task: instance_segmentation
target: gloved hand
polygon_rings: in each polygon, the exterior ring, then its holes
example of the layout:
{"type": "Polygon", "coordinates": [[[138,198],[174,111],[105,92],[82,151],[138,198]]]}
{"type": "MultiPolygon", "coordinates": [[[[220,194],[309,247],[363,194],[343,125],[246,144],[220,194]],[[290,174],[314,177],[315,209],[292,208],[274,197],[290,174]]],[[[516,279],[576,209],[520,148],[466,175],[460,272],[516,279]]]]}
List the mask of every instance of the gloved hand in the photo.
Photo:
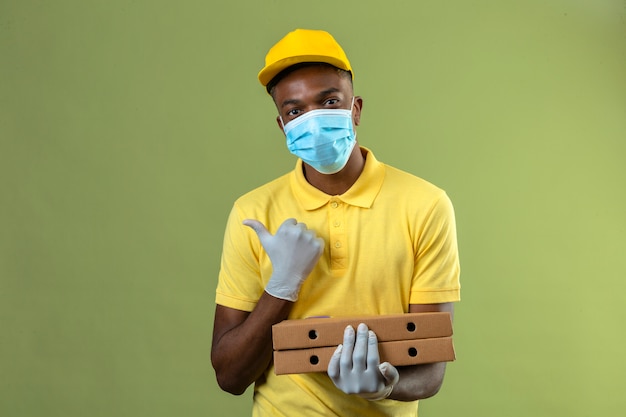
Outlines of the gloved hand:
{"type": "Polygon", "coordinates": [[[387,362],[380,364],[377,338],[374,332],[369,330],[365,324],[359,324],[355,340],[355,331],[350,325],[345,329],[343,344],[338,346],[331,359],[328,366],[328,374],[338,388],[348,394],[356,394],[371,401],[387,398],[399,380],[399,374],[396,368],[387,362]]]}
{"type": "Polygon", "coordinates": [[[325,242],[312,231],[307,229],[305,224],[299,223],[293,218],[284,221],[273,236],[260,221],[250,219],[244,220],[243,224],[250,227],[256,232],[263,247],[271,260],[273,270],[272,275],[265,289],[266,292],[275,297],[296,302],[302,284],[311,272],[322,254],[325,242]]]}

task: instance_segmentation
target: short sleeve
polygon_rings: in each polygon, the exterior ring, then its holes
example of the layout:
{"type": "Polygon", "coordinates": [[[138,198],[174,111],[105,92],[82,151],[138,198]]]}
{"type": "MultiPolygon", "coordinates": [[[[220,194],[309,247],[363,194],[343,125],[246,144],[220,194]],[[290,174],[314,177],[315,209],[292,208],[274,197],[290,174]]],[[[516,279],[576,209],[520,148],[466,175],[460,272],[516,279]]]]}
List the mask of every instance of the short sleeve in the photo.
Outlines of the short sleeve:
{"type": "Polygon", "coordinates": [[[416,240],[414,271],[410,299],[410,304],[424,304],[460,301],[460,268],[455,218],[453,206],[447,194],[443,193],[436,199],[422,226],[416,240]]]}
{"type": "Polygon", "coordinates": [[[235,203],[230,213],[225,230],[218,283],[216,290],[216,304],[244,311],[252,311],[264,290],[260,274],[259,261],[260,244],[248,227],[242,224],[244,217],[235,203]]]}

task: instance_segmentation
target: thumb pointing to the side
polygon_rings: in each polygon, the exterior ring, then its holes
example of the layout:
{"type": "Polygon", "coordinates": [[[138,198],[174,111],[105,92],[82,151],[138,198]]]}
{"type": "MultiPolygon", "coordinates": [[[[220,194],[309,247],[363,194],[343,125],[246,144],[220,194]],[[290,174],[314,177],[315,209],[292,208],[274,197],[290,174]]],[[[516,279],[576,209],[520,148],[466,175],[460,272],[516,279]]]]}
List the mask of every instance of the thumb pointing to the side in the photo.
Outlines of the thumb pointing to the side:
{"type": "Polygon", "coordinates": [[[263,224],[257,220],[253,219],[247,219],[243,220],[243,224],[253,229],[256,233],[262,245],[265,246],[267,239],[271,238],[271,234],[263,224]]]}

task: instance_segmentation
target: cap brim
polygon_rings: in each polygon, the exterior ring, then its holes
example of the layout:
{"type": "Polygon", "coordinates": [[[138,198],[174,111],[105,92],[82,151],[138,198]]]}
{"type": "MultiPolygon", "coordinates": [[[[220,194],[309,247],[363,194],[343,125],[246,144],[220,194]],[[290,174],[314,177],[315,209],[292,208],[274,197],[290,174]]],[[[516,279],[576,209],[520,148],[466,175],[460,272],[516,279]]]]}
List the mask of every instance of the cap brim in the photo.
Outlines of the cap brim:
{"type": "Polygon", "coordinates": [[[262,85],[265,86],[277,75],[283,70],[296,64],[308,62],[316,63],[316,62],[329,64],[341,69],[352,72],[350,67],[347,66],[345,62],[334,57],[318,55],[303,55],[299,56],[294,56],[282,59],[263,68],[258,74],[258,78],[262,85]]]}

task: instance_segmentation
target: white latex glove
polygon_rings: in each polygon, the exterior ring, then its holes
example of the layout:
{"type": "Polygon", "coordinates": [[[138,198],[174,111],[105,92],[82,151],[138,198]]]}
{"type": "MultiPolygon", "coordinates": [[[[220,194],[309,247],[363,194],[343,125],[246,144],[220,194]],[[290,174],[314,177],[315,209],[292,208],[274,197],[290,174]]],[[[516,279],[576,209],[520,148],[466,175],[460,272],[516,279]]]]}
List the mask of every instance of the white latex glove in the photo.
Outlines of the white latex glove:
{"type": "Polygon", "coordinates": [[[243,224],[252,228],[257,234],[261,244],[267,253],[271,261],[273,270],[272,275],[266,287],[265,291],[274,297],[295,302],[298,296],[302,284],[311,272],[322,254],[324,247],[324,241],[302,223],[298,223],[295,219],[291,218],[284,221],[273,236],[260,221],[250,219],[244,220],[243,224]]]}
{"type": "Polygon", "coordinates": [[[347,394],[356,394],[371,401],[387,398],[399,380],[399,374],[396,368],[387,362],[380,363],[377,338],[374,332],[369,330],[365,324],[359,324],[355,340],[355,331],[350,325],[345,329],[343,344],[338,346],[330,360],[327,371],[329,376],[337,387],[347,394]]]}

